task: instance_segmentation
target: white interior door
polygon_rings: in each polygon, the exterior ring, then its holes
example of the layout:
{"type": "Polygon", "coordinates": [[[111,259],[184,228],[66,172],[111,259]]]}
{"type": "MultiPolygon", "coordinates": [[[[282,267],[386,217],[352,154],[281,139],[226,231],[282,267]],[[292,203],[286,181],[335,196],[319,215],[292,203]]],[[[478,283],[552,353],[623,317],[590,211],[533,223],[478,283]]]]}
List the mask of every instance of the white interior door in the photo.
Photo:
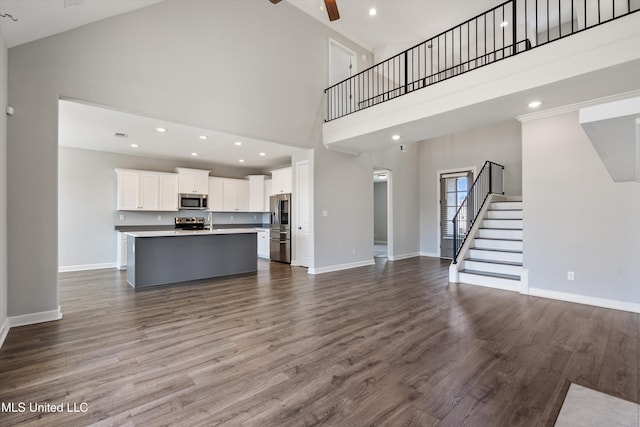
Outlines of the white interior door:
{"type": "Polygon", "coordinates": [[[299,266],[309,267],[310,263],[310,192],[309,161],[296,162],[296,176],[297,202],[296,206],[298,231],[297,229],[297,261],[299,266]]]}

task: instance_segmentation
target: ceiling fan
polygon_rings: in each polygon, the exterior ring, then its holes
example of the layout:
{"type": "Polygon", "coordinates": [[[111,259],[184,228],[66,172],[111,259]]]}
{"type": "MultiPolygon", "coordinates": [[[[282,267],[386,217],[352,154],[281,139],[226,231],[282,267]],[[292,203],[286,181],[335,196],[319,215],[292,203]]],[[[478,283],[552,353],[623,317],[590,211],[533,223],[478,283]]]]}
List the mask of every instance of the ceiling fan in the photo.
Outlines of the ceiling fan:
{"type": "MultiPolygon", "coordinates": [[[[330,21],[334,21],[339,19],[340,17],[336,2],[336,0],[324,0],[324,2],[329,18],[330,21]]],[[[280,2],[282,0],[269,0],[271,3],[276,4],[280,2]]]]}

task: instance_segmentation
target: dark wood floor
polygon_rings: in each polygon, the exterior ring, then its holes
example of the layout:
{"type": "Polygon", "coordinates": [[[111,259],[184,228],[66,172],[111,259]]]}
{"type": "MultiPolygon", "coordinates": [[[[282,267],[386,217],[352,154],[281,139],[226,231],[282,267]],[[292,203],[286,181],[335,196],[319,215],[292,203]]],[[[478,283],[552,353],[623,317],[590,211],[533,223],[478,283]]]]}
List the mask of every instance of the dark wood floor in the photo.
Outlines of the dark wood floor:
{"type": "Polygon", "coordinates": [[[81,425],[239,425],[243,426],[362,425],[462,425],[482,426],[547,425],[554,422],[570,381],[630,400],[638,402],[638,315],[629,313],[549,300],[467,285],[448,285],[446,263],[437,259],[417,258],[392,262],[381,260],[374,266],[310,277],[304,269],[261,261],[258,274],[136,292],[126,285],[124,273],[111,270],[60,274],[60,299],[65,317],[60,321],[11,329],[0,354],[0,402],[88,404],[87,413],[30,413],[0,413],[0,425],[76,426],[81,425]]]}

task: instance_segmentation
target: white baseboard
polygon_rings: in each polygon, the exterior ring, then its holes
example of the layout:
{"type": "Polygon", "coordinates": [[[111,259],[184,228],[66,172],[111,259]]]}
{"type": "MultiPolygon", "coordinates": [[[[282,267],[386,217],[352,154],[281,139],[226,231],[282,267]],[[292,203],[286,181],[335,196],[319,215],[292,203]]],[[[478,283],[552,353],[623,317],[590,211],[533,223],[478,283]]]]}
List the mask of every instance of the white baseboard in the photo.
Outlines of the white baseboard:
{"type": "Polygon", "coordinates": [[[63,266],[59,266],[59,272],[70,272],[77,271],[94,270],[101,269],[118,268],[119,266],[114,261],[110,263],[90,264],[81,265],[63,266]]]}
{"type": "Polygon", "coordinates": [[[420,256],[436,258],[441,258],[440,254],[436,253],[426,252],[420,252],[420,256]]]}
{"type": "Polygon", "coordinates": [[[374,240],[374,244],[388,244],[388,241],[387,240],[381,241],[383,240],[374,240]]]}
{"type": "Polygon", "coordinates": [[[393,261],[411,258],[417,257],[421,255],[420,253],[411,253],[407,254],[403,254],[399,255],[388,256],[388,260],[393,261]]]}
{"type": "Polygon", "coordinates": [[[60,306],[55,310],[48,311],[44,312],[32,313],[16,316],[12,316],[8,318],[9,324],[10,327],[14,327],[27,325],[46,322],[58,320],[62,318],[62,312],[60,306]]]}
{"type": "Polygon", "coordinates": [[[539,297],[552,299],[576,303],[624,311],[636,313],[640,313],[640,304],[629,302],[588,296],[562,292],[528,287],[529,295],[539,297]]]}
{"type": "Polygon", "coordinates": [[[6,318],[0,327],[0,348],[1,348],[8,333],[10,328],[9,323],[9,318],[6,318]]]}
{"type": "Polygon", "coordinates": [[[308,274],[318,274],[337,271],[366,266],[372,265],[376,264],[372,258],[371,260],[368,260],[351,263],[335,265],[331,266],[323,267],[319,267],[315,268],[309,267],[308,274]]]}

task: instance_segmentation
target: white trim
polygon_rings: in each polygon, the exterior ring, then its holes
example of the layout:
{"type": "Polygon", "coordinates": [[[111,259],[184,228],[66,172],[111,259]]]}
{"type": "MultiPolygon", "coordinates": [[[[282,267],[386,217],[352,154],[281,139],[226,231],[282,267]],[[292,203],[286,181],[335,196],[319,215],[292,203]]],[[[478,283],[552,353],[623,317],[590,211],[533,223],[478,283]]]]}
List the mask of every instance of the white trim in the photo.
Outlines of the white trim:
{"type": "Polygon", "coordinates": [[[521,286],[520,289],[520,293],[525,295],[529,295],[530,294],[529,283],[529,269],[524,268],[521,270],[520,279],[521,286]]]}
{"type": "Polygon", "coordinates": [[[335,265],[331,266],[314,268],[308,268],[308,274],[318,274],[337,271],[366,266],[374,265],[375,261],[372,259],[370,260],[362,261],[344,264],[335,265]]]}
{"type": "MultiPolygon", "coordinates": [[[[436,171],[436,177],[437,197],[435,205],[437,210],[436,214],[437,222],[436,224],[437,228],[437,257],[441,257],[441,242],[442,238],[441,237],[441,203],[440,205],[441,197],[441,189],[440,180],[442,175],[457,173],[464,171],[472,171],[472,180],[475,180],[477,177],[477,166],[470,166],[468,167],[463,167],[441,170],[436,171]]],[[[471,184],[467,187],[470,188],[471,184]]]]}
{"type": "Polygon", "coordinates": [[[10,327],[14,327],[27,325],[46,322],[58,320],[62,318],[62,313],[61,308],[59,305],[56,310],[53,310],[44,312],[32,313],[16,316],[12,316],[8,318],[10,327]]]}
{"type": "Polygon", "coordinates": [[[640,304],[624,301],[608,299],[570,293],[549,290],[537,288],[529,288],[529,295],[539,297],[563,301],[588,305],[636,313],[640,313],[640,304]]]}
{"type": "Polygon", "coordinates": [[[590,100],[586,101],[549,109],[537,112],[521,115],[515,118],[520,122],[526,122],[555,116],[576,111],[583,108],[619,100],[623,100],[632,97],[640,96],[640,90],[636,90],[624,93],[590,100]]]}
{"type": "Polygon", "coordinates": [[[421,251],[419,254],[420,256],[427,257],[437,258],[441,258],[439,254],[437,253],[425,252],[421,251]]]}
{"type": "Polygon", "coordinates": [[[422,255],[418,252],[414,253],[402,254],[400,255],[388,256],[388,260],[391,261],[393,261],[405,259],[417,257],[421,256],[422,255]]]}
{"type": "Polygon", "coordinates": [[[383,241],[379,240],[374,240],[374,244],[383,244],[387,245],[388,243],[388,241],[387,240],[383,241]]]}
{"type": "Polygon", "coordinates": [[[10,327],[9,322],[9,318],[6,318],[0,327],[0,348],[1,348],[8,334],[10,327]]]}
{"type": "Polygon", "coordinates": [[[107,269],[112,268],[126,269],[126,265],[124,268],[119,267],[115,261],[110,263],[90,264],[81,265],[63,266],[59,266],[59,272],[64,272],[83,271],[88,270],[107,269]]]}

